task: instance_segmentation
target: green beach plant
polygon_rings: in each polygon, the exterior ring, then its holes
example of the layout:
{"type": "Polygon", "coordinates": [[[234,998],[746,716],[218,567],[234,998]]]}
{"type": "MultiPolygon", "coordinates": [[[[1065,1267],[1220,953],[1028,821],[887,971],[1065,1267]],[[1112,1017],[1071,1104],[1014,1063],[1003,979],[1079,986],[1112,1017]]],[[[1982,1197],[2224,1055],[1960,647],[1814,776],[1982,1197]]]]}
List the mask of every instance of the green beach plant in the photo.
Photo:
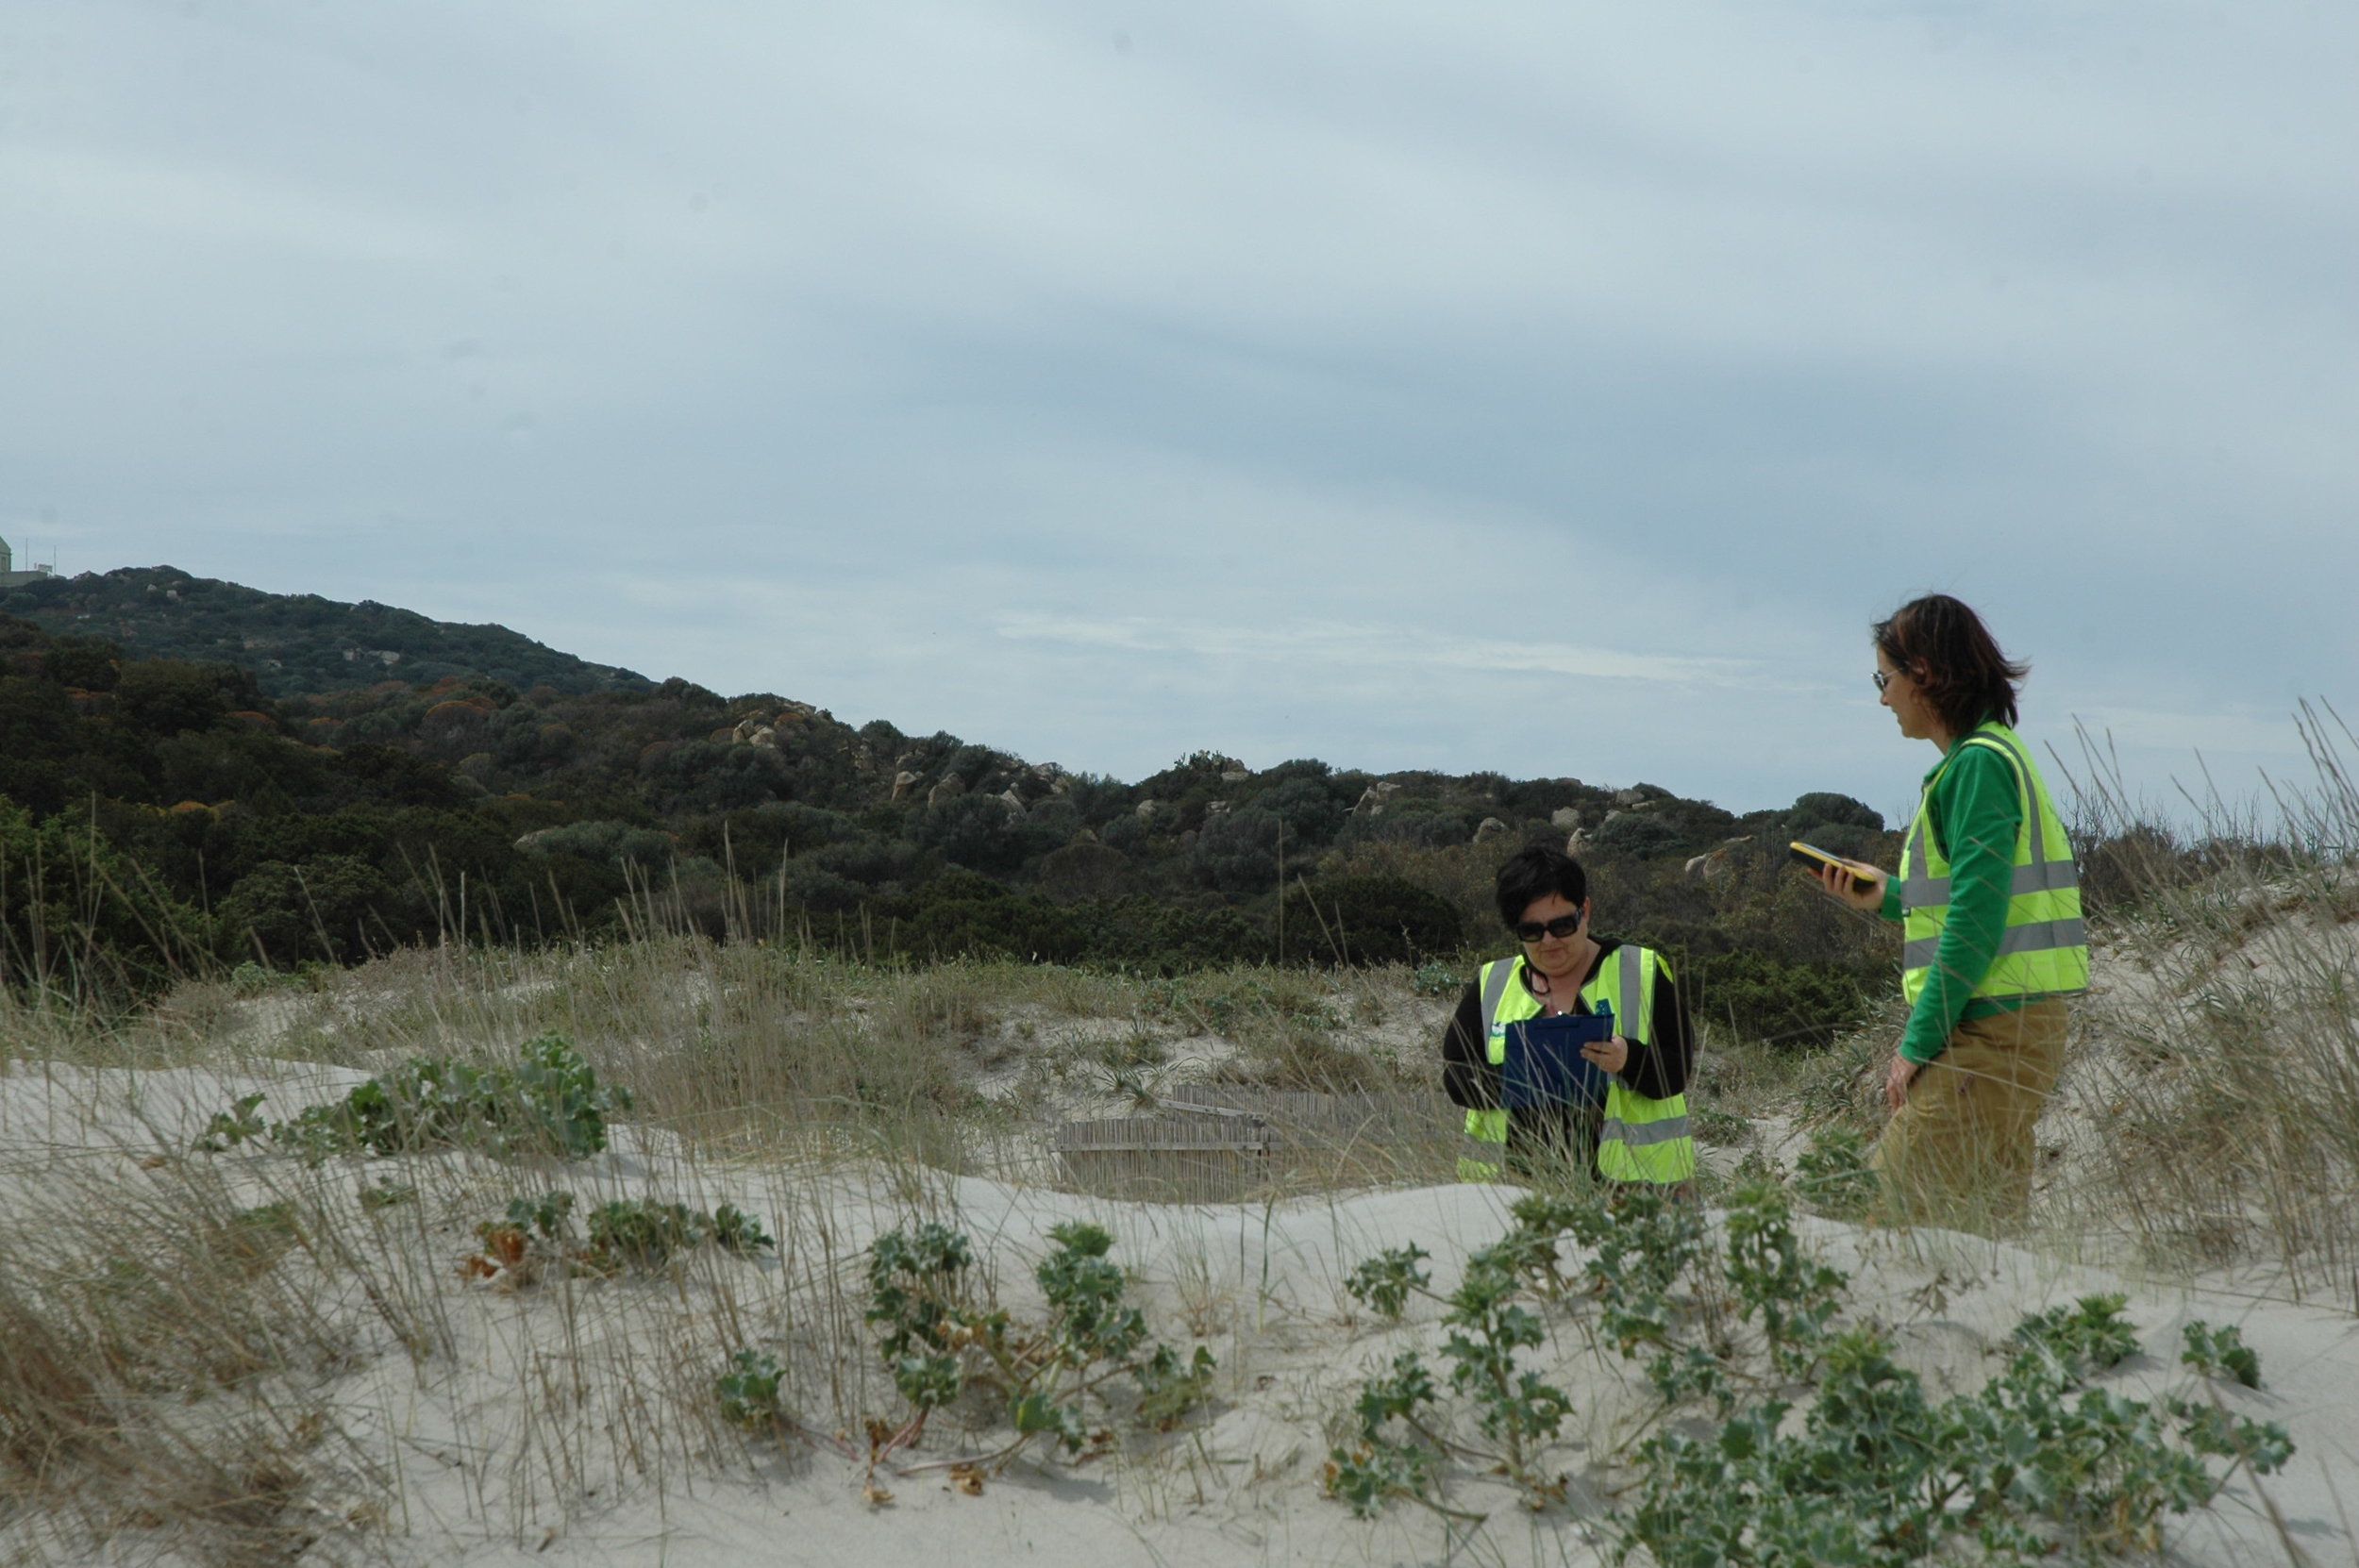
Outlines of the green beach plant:
{"type": "Polygon", "coordinates": [[[919,1440],[929,1414],[975,1385],[1001,1395],[1012,1440],[970,1464],[1002,1467],[1039,1437],[1070,1456],[1093,1446],[1087,1410],[1116,1376],[1129,1379],[1138,1398],[1133,1413],[1144,1425],[1167,1428],[1209,1397],[1216,1363],[1208,1346],[1184,1357],[1171,1345],[1150,1342],[1143,1310],[1127,1299],[1127,1276],[1109,1258],[1113,1239],[1100,1226],[1072,1221],[1049,1229],[1053,1248],[1034,1271],[1049,1309],[1043,1325],[1021,1324],[1005,1310],[976,1306],[965,1282],[975,1259],[966,1237],[936,1223],[888,1232],[869,1248],[870,1324],[879,1329],[878,1349],[912,1414],[901,1427],[872,1435],[872,1465],[919,1440]]]}

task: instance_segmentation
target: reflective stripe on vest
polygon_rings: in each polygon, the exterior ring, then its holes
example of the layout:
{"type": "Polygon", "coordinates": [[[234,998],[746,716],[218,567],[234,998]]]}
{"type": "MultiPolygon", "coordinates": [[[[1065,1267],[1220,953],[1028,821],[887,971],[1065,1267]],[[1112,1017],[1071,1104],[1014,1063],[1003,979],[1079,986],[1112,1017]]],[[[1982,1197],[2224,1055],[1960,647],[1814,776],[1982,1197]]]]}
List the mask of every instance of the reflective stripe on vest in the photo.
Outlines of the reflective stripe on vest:
{"type": "MultiPolygon", "coordinates": [[[[2078,994],[2087,989],[2088,956],[2075,864],[2059,818],[2020,739],[1994,721],[1967,734],[1952,749],[1973,744],[1999,753],[2015,775],[2023,809],[2015,844],[2006,923],[1991,964],[1973,988],[1977,997],[2006,999],[2078,994]]],[[[1951,892],[1950,863],[1931,831],[1931,800],[1947,762],[1925,789],[1904,849],[1899,881],[1905,912],[1902,981],[1904,996],[1912,1005],[1920,995],[1937,959],[1951,892]]]]}
{"type": "MultiPolygon", "coordinates": [[[[1464,1145],[1457,1165],[1461,1181],[1497,1181],[1504,1175],[1504,1147],[1508,1135],[1508,1112],[1504,1109],[1466,1109],[1464,1119],[1464,1145]]],[[[1497,1017],[1505,990],[1514,974],[1514,963],[1503,960],[1484,965],[1481,977],[1482,1016],[1487,1038],[1493,1019],[1497,1017]]],[[[1495,1065],[1504,1059],[1502,1054],[1491,1055],[1495,1065]]]]}
{"type": "MultiPolygon", "coordinates": [[[[1695,1152],[1684,1096],[1652,1100],[1627,1089],[1617,1076],[1610,1076],[1598,1151],[1598,1172],[1612,1180],[1672,1183],[1687,1179],[1695,1170],[1695,1152]]],[[[1647,951],[1630,942],[1617,950],[1617,962],[1581,990],[1581,1000],[1594,1010],[1600,1001],[1612,1005],[1623,1037],[1643,1042],[1651,1035],[1653,997],[1646,972],[1647,951]]],[[[1494,1066],[1504,1065],[1506,1025],[1541,1012],[1541,1003],[1524,987],[1513,984],[1524,962],[1521,957],[1486,963],[1481,979],[1487,1058],[1494,1066]]],[[[1467,1110],[1465,1121],[1465,1148],[1458,1164],[1463,1180],[1496,1180],[1502,1167],[1509,1117],[1505,1110],[1467,1110]]]]}

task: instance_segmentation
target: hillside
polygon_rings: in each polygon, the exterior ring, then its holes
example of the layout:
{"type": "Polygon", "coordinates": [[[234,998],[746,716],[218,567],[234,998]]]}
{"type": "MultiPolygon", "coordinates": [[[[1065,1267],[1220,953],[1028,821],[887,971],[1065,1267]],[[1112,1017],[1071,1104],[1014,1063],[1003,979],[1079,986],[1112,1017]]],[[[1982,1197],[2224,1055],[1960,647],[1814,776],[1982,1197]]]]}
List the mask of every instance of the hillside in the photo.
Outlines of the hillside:
{"type": "Polygon", "coordinates": [[[880,720],[855,729],[809,704],[770,692],[726,696],[677,678],[650,684],[534,645],[500,628],[442,627],[398,610],[282,598],[159,570],[43,585],[45,620],[0,615],[0,959],[12,981],[64,962],[81,984],[110,971],[136,990],[212,962],[343,962],[448,935],[530,944],[649,922],[928,959],[975,952],[1171,972],[1211,962],[1456,962],[1463,949],[1492,944],[1491,876],[1523,843],[1575,843],[1591,866],[1613,930],[1649,940],[1717,977],[1715,1017],[1761,1034],[1820,1038],[1880,987],[1892,958],[1875,924],[1846,919],[1783,869],[1782,841],[1800,834],[1840,851],[1888,857],[1894,848],[1876,812],[1834,793],[1741,814],[1651,785],[1409,772],[1381,775],[1298,759],[1258,769],[1203,751],[1135,784],[1071,772],[945,733],[913,737],[880,720]],[[358,626],[427,627],[446,655],[469,633],[500,657],[527,649],[541,663],[404,680],[440,666],[421,655],[333,690],[288,692],[290,660],[187,659],[278,624],[303,628],[304,670],[360,668],[331,650],[358,626]],[[127,625],[137,643],[91,634],[127,625]]]}
{"type": "Polygon", "coordinates": [[[0,608],[58,634],[105,636],[134,658],[226,661],[253,671],[259,691],[274,698],[326,693],[391,676],[413,684],[453,677],[489,680],[522,690],[544,685],[562,693],[645,690],[653,683],[630,671],[594,664],[547,647],[501,626],[448,624],[371,601],[346,605],[310,594],[275,594],[160,566],[54,578],[0,592],[0,608]]]}

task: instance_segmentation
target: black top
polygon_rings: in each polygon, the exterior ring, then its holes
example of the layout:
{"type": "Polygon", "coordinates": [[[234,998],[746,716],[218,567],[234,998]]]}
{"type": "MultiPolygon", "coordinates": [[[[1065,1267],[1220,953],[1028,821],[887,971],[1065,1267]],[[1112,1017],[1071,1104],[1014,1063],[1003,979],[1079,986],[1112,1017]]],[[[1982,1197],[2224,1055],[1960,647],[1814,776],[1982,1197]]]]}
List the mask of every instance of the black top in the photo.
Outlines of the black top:
{"type": "MultiPolygon", "coordinates": [[[[1630,1042],[1630,1058],[1616,1076],[1628,1091],[1650,1099],[1668,1099],[1685,1092],[1693,1061],[1693,1040],[1689,1018],[1665,966],[1657,964],[1653,976],[1652,1040],[1640,1040],[1622,1020],[1618,1031],[1630,1042]]],[[[1498,1108],[1500,1067],[1489,1062],[1479,977],[1466,988],[1442,1040],[1445,1091],[1453,1104],[1481,1110],[1498,1108]]],[[[1623,942],[1601,940],[1598,957],[1581,981],[1584,989],[1623,942]]],[[[1517,979],[1531,992],[1529,964],[1520,969],[1517,979]]],[[[1587,1004],[1576,998],[1573,1010],[1589,1013],[1587,1004]]]]}

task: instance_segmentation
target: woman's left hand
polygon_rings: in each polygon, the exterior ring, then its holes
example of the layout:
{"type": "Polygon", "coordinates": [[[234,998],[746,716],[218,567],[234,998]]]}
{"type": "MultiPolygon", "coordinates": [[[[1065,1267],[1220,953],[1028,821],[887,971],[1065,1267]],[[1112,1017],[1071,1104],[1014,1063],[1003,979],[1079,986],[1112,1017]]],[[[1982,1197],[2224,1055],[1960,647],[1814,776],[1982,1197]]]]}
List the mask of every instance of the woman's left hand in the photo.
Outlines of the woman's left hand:
{"type": "Polygon", "coordinates": [[[1581,1053],[1583,1059],[1606,1073],[1618,1074],[1628,1062],[1630,1052],[1629,1043],[1625,1037],[1616,1034],[1608,1040],[1600,1042],[1590,1042],[1582,1046],[1581,1053]]]}

